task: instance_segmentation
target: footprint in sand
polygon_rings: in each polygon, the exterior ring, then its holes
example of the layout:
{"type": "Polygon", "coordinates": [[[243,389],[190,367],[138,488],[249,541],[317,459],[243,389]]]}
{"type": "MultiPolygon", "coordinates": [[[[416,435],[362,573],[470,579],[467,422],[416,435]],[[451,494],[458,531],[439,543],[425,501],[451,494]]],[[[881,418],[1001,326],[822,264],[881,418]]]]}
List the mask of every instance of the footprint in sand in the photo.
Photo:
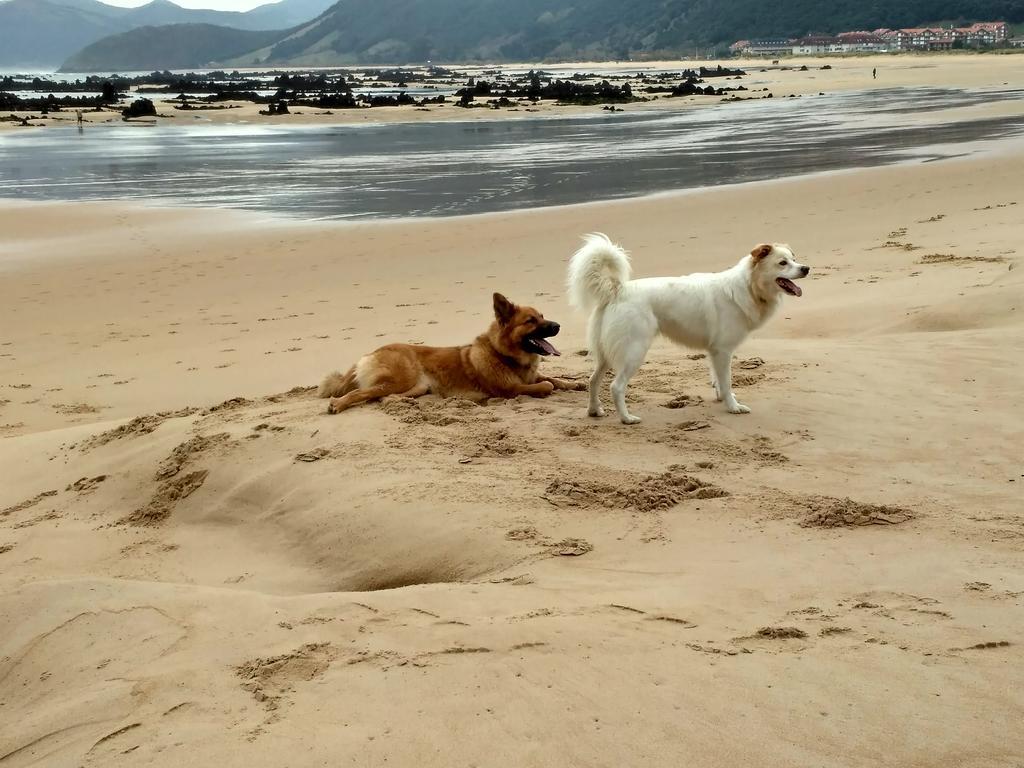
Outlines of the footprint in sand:
{"type": "Polygon", "coordinates": [[[990,641],[982,642],[962,648],[950,648],[949,650],[953,652],[973,650],[987,650],[1010,647],[1012,643],[1005,640],[999,641],[990,641]]]}
{"type": "Polygon", "coordinates": [[[620,478],[610,477],[606,480],[592,480],[586,472],[575,478],[568,468],[557,478],[549,483],[540,497],[557,507],[606,508],[631,509],[641,512],[649,512],[668,509],[682,502],[728,496],[727,491],[683,472],[681,468],[675,466],[658,475],[643,475],[632,473],[618,473],[620,478]]]}
{"type": "Polygon", "coordinates": [[[848,498],[842,499],[819,496],[807,497],[800,502],[808,511],[800,522],[801,526],[807,528],[830,528],[870,526],[893,526],[913,520],[915,516],[912,511],[900,507],[869,504],[854,501],[848,498]]]}
{"type": "Polygon", "coordinates": [[[0,517],[6,517],[14,513],[28,509],[38,504],[45,499],[57,495],[58,490],[50,490],[38,494],[33,497],[8,507],[0,511],[0,517]]]}
{"type": "Polygon", "coordinates": [[[236,675],[242,680],[242,687],[251,693],[256,701],[264,705],[268,713],[276,710],[283,704],[296,683],[310,681],[321,676],[338,655],[328,642],[306,644],[290,652],[270,657],[258,657],[242,663],[235,668],[236,675]]]}
{"type": "Polygon", "coordinates": [[[100,484],[106,480],[108,476],[104,474],[96,476],[91,478],[87,477],[83,477],[66,487],[65,491],[73,491],[79,493],[90,493],[96,489],[100,484]]]}
{"type": "Polygon", "coordinates": [[[216,446],[225,444],[230,437],[227,432],[210,435],[198,435],[176,446],[171,453],[161,464],[156,471],[154,479],[158,481],[165,480],[178,474],[182,468],[192,461],[196,455],[216,446]]]}

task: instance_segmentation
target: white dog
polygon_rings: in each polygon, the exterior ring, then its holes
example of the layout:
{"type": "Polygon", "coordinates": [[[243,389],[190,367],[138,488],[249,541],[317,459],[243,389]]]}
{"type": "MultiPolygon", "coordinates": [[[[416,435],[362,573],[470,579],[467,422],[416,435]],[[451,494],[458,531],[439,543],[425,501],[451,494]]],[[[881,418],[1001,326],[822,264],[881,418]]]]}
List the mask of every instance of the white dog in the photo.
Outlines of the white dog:
{"type": "Polygon", "coordinates": [[[625,401],[626,386],[645,359],[650,346],[658,332],[679,344],[709,352],[712,388],[731,413],[749,413],[749,408],[739,403],[732,392],[731,361],[734,351],[749,333],[767,322],[786,294],[799,297],[803,291],[792,281],[806,276],[811,269],[796,262],[788,245],[758,245],[733,268],[717,273],[698,273],[680,277],[661,277],[630,280],[631,269],[628,254],[602,234],[585,235],[584,244],[571,258],[568,270],[569,299],[572,305],[590,313],[588,334],[590,350],[597,364],[589,383],[589,416],[605,416],[598,397],[598,387],[609,367],[616,372],[610,391],[623,424],[636,424],[642,420],[628,412],[625,401]]]}

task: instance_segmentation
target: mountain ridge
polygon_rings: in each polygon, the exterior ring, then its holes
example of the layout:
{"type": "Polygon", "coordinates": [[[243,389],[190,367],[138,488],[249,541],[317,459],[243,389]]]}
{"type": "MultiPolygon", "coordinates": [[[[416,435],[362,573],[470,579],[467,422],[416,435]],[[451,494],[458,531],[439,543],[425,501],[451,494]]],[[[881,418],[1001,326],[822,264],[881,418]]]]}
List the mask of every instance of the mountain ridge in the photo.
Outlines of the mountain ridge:
{"type": "MultiPolygon", "coordinates": [[[[317,16],[331,4],[331,0],[284,0],[259,6],[247,12],[234,12],[184,8],[168,0],[155,0],[135,8],[112,6],[97,0],[0,0],[0,69],[53,69],[82,49],[105,38],[148,26],[183,24],[207,24],[247,31],[286,30],[317,16]]],[[[187,49],[189,42],[185,36],[175,42],[187,49]]]]}

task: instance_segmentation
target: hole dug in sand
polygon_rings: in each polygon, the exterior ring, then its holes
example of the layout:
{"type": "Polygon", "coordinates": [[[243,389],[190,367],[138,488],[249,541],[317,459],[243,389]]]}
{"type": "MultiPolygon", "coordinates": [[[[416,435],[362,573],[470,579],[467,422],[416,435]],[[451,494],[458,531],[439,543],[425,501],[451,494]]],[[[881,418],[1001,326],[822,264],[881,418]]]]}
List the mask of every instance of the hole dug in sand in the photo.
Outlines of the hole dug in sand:
{"type": "Polygon", "coordinates": [[[386,567],[370,568],[349,578],[341,587],[339,591],[364,592],[389,590],[420,585],[458,583],[469,581],[458,570],[441,566],[434,567],[409,564],[394,564],[386,567]]]}
{"type": "MultiPolygon", "coordinates": [[[[405,474],[386,479],[341,473],[332,467],[311,482],[311,470],[331,460],[312,465],[290,460],[290,450],[283,461],[254,478],[249,467],[239,463],[218,467],[218,486],[227,491],[207,506],[191,505],[182,523],[201,526],[206,543],[212,537],[231,536],[230,546],[252,563],[253,577],[246,581],[247,587],[289,594],[312,592],[370,592],[426,585],[466,583],[507,569],[523,558],[520,548],[504,538],[489,516],[489,509],[474,501],[441,497],[441,491],[423,490],[411,497],[405,474]],[[262,560],[280,563],[293,575],[285,582],[263,582],[262,560]],[[369,503],[352,503],[353,485],[373,495],[369,503]]],[[[196,577],[216,585],[223,581],[223,570],[212,566],[196,577]]]]}

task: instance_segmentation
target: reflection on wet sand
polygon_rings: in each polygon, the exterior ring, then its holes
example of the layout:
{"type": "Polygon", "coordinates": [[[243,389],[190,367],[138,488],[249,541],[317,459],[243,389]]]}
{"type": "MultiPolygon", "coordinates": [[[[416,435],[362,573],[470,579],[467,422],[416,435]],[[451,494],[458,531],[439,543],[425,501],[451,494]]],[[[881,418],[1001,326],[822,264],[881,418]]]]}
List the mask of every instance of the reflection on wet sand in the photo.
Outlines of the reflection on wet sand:
{"type": "Polygon", "coordinates": [[[173,127],[108,127],[76,133],[67,128],[0,137],[0,197],[31,199],[138,199],[269,211],[306,218],[348,218],[461,215],[630,197],[662,191],[703,187],[920,159],[935,159],[971,151],[973,143],[1019,136],[1024,130],[1024,113],[986,114],[993,105],[1019,103],[1024,91],[1011,89],[961,90],[938,88],[898,88],[815,97],[732,104],[672,113],[632,113],[588,117],[323,127],[234,125],[173,127]],[[942,121],[927,118],[942,113],[942,121]]]}

